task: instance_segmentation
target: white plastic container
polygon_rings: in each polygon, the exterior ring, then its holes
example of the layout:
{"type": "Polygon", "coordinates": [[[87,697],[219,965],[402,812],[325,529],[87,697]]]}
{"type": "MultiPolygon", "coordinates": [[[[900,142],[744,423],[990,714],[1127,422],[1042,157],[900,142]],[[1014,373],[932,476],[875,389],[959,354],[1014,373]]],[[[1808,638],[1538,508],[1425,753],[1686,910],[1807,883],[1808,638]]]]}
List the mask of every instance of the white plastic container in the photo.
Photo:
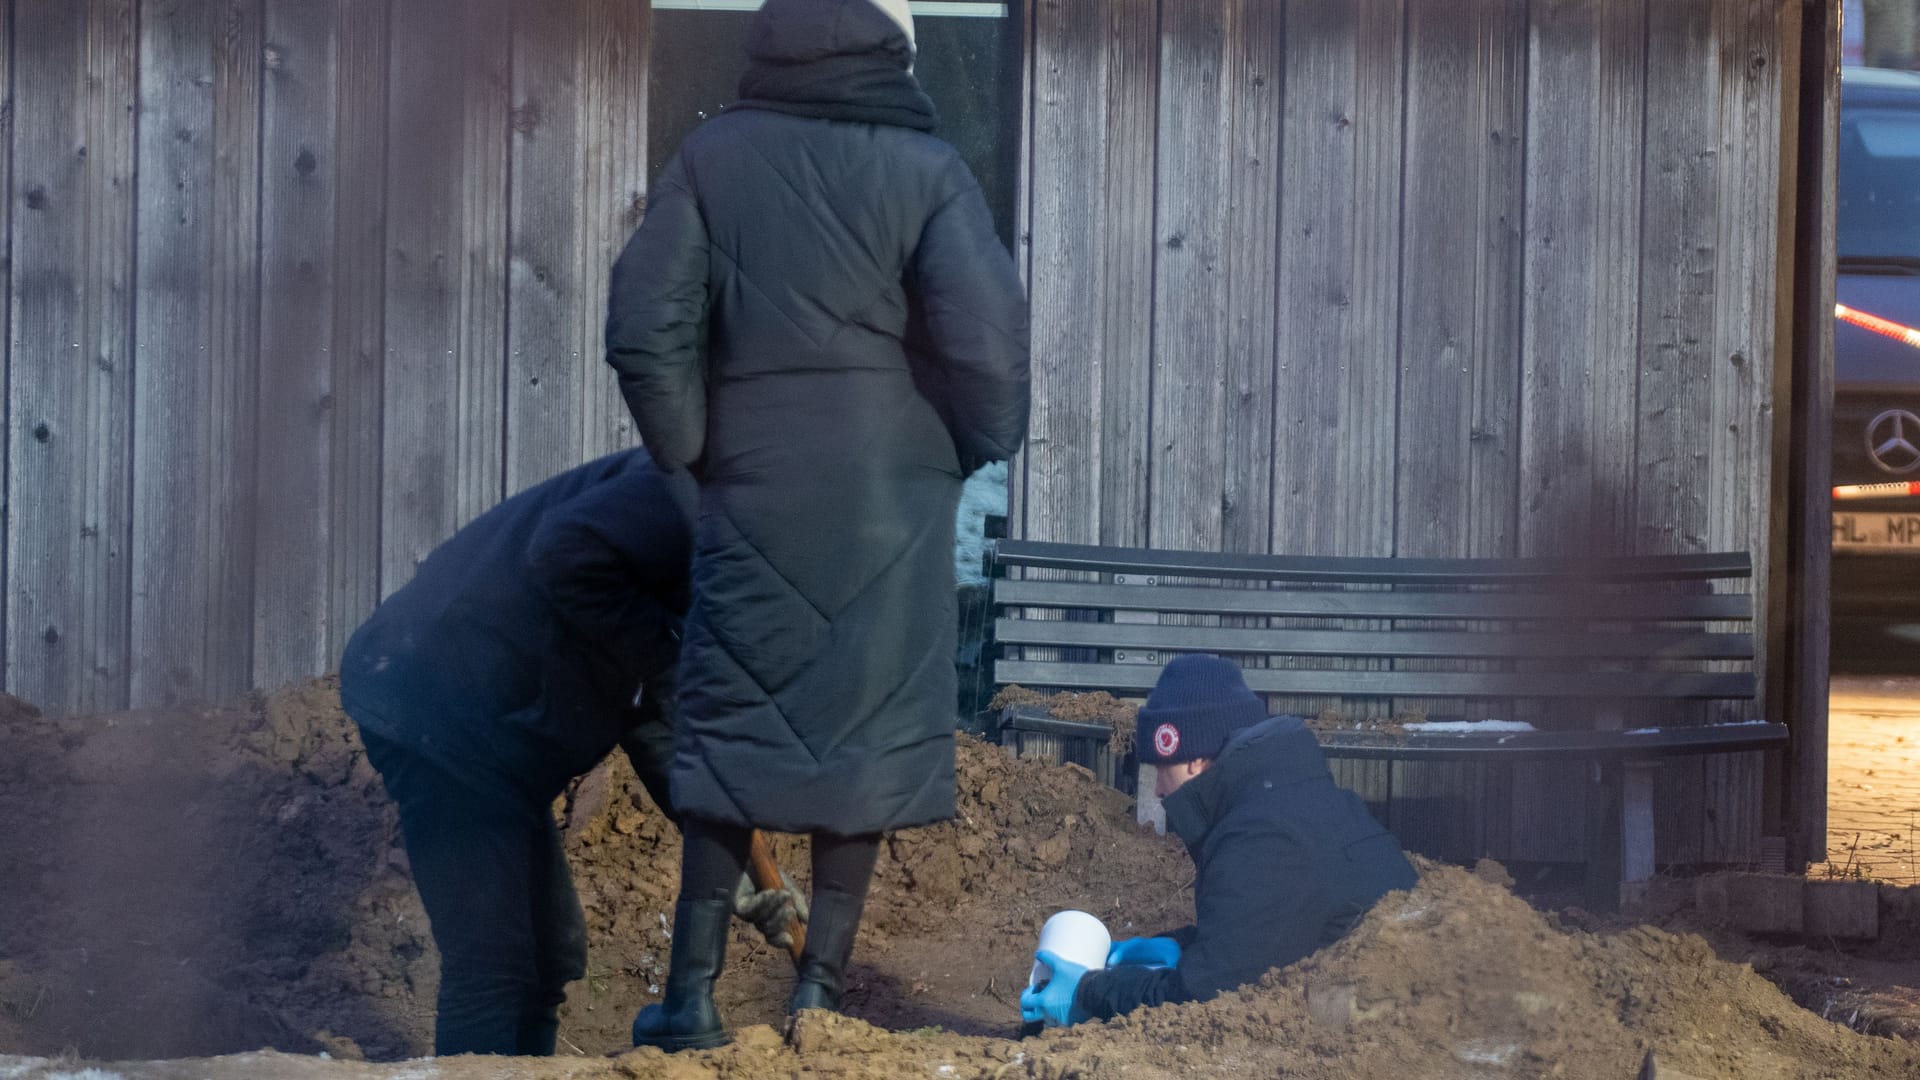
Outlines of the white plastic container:
{"type": "MultiPolygon", "coordinates": [[[[1052,915],[1043,926],[1037,951],[1051,952],[1065,961],[1093,970],[1104,969],[1112,944],[1110,933],[1099,918],[1083,911],[1065,910],[1052,915]]],[[[1030,976],[1030,989],[1042,988],[1052,977],[1051,967],[1036,960],[1030,976]]]]}

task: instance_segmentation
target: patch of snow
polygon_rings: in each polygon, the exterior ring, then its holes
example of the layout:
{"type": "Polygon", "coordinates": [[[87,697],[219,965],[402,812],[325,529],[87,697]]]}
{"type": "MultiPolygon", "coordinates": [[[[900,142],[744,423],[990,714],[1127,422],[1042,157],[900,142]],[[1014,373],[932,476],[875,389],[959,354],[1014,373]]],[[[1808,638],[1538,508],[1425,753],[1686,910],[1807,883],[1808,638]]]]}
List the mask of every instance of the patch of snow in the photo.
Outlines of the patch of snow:
{"type": "Polygon", "coordinates": [[[47,1072],[42,1075],[41,1080],[126,1080],[121,1074],[115,1073],[93,1068],[86,1068],[78,1071],[69,1071],[47,1072]]]}
{"type": "Polygon", "coordinates": [[[1468,733],[1479,734],[1486,733],[1531,732],[1537,730],[1528,722],[1487,719],[1476,721],[1440,721],[1409,723],[1404,726],[1407,731],[1415,733],[1468,733]]]}
{"type": "Polygon", "coordinates": [[[1456,1048],[1454,1052],[1456,1058],[1465,1063],[1469,1064],[1505,1067],[1519,1051],[1518,1045],[1508,1044],[1492,1044],[1483,1042],[1466,1044],[1456,1048]]]}
{"type": "Polygon", "coordinates": [[[27,1075],[29,1071],[44,1063],[43,1059],[0,1057],[0,1080],[16,1080],[27,1075]]]}
{"type": "Polygon", "coordinates": [[[983,564],[985,518],[989,515],[1005,515],[1008,508],[1008,470],[1005,461],[985,465],[968,478],[963,488],[956,520],[955,568],[957,585],[977,585],[985,582],[983,564]]]}

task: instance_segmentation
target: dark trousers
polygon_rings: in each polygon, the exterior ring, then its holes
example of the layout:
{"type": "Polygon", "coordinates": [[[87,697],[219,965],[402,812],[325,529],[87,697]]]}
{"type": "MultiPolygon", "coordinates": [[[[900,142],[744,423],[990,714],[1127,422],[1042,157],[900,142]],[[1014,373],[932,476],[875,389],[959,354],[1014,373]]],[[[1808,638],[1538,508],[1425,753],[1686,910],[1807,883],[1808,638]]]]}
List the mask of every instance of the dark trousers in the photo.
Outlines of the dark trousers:
{"type": "MultiPolygon", "coordinates": [[[[680,900],[729,899],[748,864],[752,830],[699,819],[682,820],[683,852],[680,900]]],[[[825,891],[837,892],[864,902],[877,858],[881,834],[842,836],[818,831],[810,836],[812,889],[816,896],[825,891]]]]}
{"type": "Polygon", "coordinates": [[[583,916],[565,859],[561,837],[547,808],[512,792],[484,793],[405,747],[363,730],[368,756],[398,807],[406,849],[441,960],[434,1051],[437,1056],[467,1053],[547,1056],[554,1052],[565,984],[586,974],[586,936],[583,916]]]}

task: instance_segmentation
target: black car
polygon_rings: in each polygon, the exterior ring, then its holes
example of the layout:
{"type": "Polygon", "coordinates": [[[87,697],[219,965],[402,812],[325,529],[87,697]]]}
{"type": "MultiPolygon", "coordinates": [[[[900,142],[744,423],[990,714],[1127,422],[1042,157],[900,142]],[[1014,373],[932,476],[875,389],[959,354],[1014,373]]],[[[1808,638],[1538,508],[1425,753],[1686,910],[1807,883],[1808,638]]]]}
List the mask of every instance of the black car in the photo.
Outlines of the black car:
{"type": "MultiPolygon", "coordinates": [[[[1846,307],[1908,327],[1920,326],[1920,73],[1850,67],[1843,72],[1837,208],[1838,301],[1846,307]]],[[[1903,656],[1920,666],[1920,498],[1908,497],[1835,502],[1833,516],[1833,607],[1837,670],[1903,656]]],[[[1920,349],[1841,320],[1835,327],[1836,392],[1833,437],[1833,481],[1836,486],[1920,481],[1920,349]]]]}

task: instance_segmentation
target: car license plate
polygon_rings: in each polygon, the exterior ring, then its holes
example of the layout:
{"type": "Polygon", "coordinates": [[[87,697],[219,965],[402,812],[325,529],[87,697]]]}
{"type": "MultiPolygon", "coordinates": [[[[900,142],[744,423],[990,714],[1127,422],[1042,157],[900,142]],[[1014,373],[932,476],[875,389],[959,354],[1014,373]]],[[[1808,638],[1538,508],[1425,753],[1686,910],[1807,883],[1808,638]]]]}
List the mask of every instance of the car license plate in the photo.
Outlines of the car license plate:
{"type": "Polygon", "coordinates": [[[1898,553],[1905,552],[1920,554],[1920,512],[1908,513],[1837,512],[1832,515],[1832,541],[1834,550],[1898,553]]]}

